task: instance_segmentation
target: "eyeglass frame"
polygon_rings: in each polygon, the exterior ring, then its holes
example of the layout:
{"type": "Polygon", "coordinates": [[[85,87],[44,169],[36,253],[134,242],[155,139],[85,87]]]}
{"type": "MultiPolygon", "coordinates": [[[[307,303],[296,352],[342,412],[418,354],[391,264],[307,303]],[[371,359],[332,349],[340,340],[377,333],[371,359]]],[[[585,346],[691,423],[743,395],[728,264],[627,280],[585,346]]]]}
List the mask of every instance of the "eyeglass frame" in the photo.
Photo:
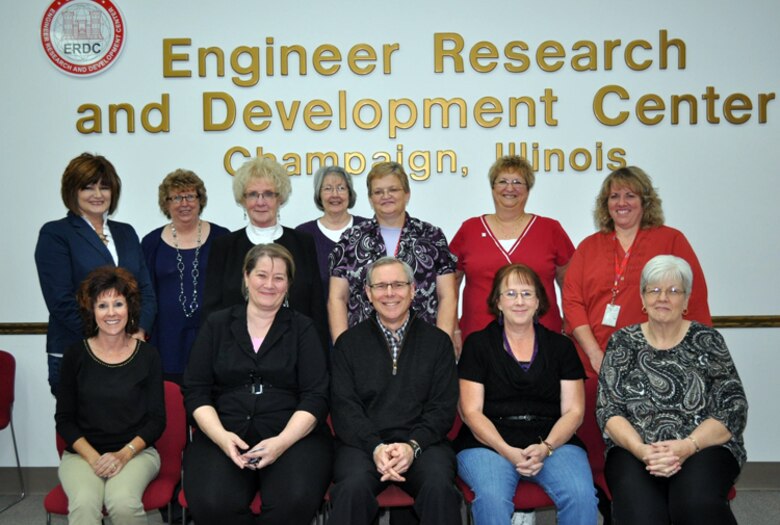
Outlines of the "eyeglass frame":
{"type": "Polygon", "coordinates": [[[268,190],[261,192],[254,191],[243,194],[245,201],[256,201],[261,200],[267,201],[279,199],[280,193],[268,190]]]}
{"type": "Polygon", "coordinates": [[[367,284],[366,286],[375,292],[387,292],[389,288],[396,292],[401,291],[412,284],[410,281],[394,281],[392,282],[379,283],[367,284]]]}
{"type": "Polygon", "coordinates": [[[171,202],[175,202],[176,204],[180,204],[184,201],[190,203],[194,203],[195,201],[199,201],[201,197],[198,193],[194,193],[196,194],[191,194],[170,196],[166,197],[166,201],[171,202]]]}

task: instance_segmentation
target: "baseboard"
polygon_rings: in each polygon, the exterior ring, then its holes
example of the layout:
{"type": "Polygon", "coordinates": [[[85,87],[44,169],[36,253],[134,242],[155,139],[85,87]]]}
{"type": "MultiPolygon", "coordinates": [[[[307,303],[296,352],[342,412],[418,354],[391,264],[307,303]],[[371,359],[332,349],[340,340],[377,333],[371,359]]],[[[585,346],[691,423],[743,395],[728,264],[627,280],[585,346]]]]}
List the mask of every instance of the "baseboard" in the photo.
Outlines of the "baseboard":
{"type": "MultiPolygon", "coordinates": [[[[780,462],[747,462],[737,482],[737,490],[774,491],[780,491],[780,462]]],[[[32,494],[46,494],[59,482],[56,467],[28,467],[22,468],[26,492],[32,494]]],[[[15,467],[0,467],[0,494],[13,494],[18,493],[18,479],[15,467]]]]}

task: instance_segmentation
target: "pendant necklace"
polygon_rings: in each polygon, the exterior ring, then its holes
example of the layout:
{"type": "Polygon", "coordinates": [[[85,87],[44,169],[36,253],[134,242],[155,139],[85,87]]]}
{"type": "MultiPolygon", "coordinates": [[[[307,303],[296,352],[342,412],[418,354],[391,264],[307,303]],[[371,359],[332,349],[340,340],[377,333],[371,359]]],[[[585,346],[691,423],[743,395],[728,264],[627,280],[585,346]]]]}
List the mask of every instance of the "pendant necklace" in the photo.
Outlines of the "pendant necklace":
{"type": "Polygon", "coordinates": [[[202,223],[199,219],[197,231],[197,243],[192,268],[191,274],[193,282],[193,293],[191,302],[188,307],[184,291],[184,273],[185,267],[181,253],[180,254],[177,238],[177,234],[175,226],[171,222],[171,229],[175,250],[176,248],[177,267],[180,279],[180,291],[179,300],[185,317],[191,318],[199,307],[197,298],[198,294],[197,288],[199,273],[199,253],[201,246],[201,229],[202,223]]]}

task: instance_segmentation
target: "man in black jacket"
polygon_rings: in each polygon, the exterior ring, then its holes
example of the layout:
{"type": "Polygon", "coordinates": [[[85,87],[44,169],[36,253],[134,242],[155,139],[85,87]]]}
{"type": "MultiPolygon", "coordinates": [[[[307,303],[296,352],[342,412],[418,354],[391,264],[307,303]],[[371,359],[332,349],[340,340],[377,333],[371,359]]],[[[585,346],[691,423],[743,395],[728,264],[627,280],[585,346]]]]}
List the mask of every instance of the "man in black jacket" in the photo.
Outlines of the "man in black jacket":
{"type": "Polygon", "coordinates": [[[338,337],[332,356],[331,401],[332,420],[338,440],[335,463],[335,485],[330,491],[333,505],[329,523],[358,525],[372,523],[378,510],[376,496],[390,483],[395,483],[415,498],[414,510],[423,525],[460,523],[460,496],[454,484],[456,469],[455,456],[445,437],[455,417],[458,394],[457,372],[451,340],[445,332],[417,318],[410,307],[415,291],[411,267],[395,258],[386,256],[373,263],[367,273],[366,292],[377,314],[355,326],[338,337]]]}

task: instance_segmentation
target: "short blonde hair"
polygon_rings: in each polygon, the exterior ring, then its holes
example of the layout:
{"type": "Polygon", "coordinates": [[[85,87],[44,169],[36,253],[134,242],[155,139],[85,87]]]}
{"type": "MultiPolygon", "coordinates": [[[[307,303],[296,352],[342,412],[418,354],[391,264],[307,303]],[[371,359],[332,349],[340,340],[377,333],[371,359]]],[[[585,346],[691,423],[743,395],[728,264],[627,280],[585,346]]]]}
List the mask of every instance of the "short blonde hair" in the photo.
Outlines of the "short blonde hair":
{"type": "Polygon", "coordinates": [[[388,175],[393,175],[397,177],[401,185],[404,193],[410,194],[410,188],[409,179],[402,165],[396,162],[381,162],[374,165],[367,176],[366,180],[369,199],[371,196],[371,190],[373,181],[377,179],[382,178],[388,175]]]}
{"type": "Polygon", "coordinates": [[[503,156],[496,160],[489,170],[488,176],[491,187],[494,185],[496,180],[501,173],[509,172],[510,173],[516,172],[522,177],[526,184],[529,192],[535,184],[535,176],[533,168],[529,162],[525,158],[518,156],[503,156]]]}
{"type": "Polygon", "coordinates": [[[279,204],[284,206],[292,192],[292,187],[288,175],[282,166],[277,162],[269,158],[263,157],[256,157],[247,161],[235,172],[233,182],[233,191],[235,200],[239,205],[244,206],[244,195],[246,188],[252,180],[265,180],[271,183],[279,195],[279,204]]]}
{"type": "Polygon", "coordinates": [[[608,202],[612,186],[628,188],[641,197],[643,212],[640,227],[646,228],[664,225],[664,217],[660,198],[652,184],[651,178],[641,169],[635,166],[630,166],[617,169],[609,174],[602,183],[601,189],[596,199],[594,217],[597,227],[603,232],[614,232],[614,222],[609,212],[608,202]]]}

